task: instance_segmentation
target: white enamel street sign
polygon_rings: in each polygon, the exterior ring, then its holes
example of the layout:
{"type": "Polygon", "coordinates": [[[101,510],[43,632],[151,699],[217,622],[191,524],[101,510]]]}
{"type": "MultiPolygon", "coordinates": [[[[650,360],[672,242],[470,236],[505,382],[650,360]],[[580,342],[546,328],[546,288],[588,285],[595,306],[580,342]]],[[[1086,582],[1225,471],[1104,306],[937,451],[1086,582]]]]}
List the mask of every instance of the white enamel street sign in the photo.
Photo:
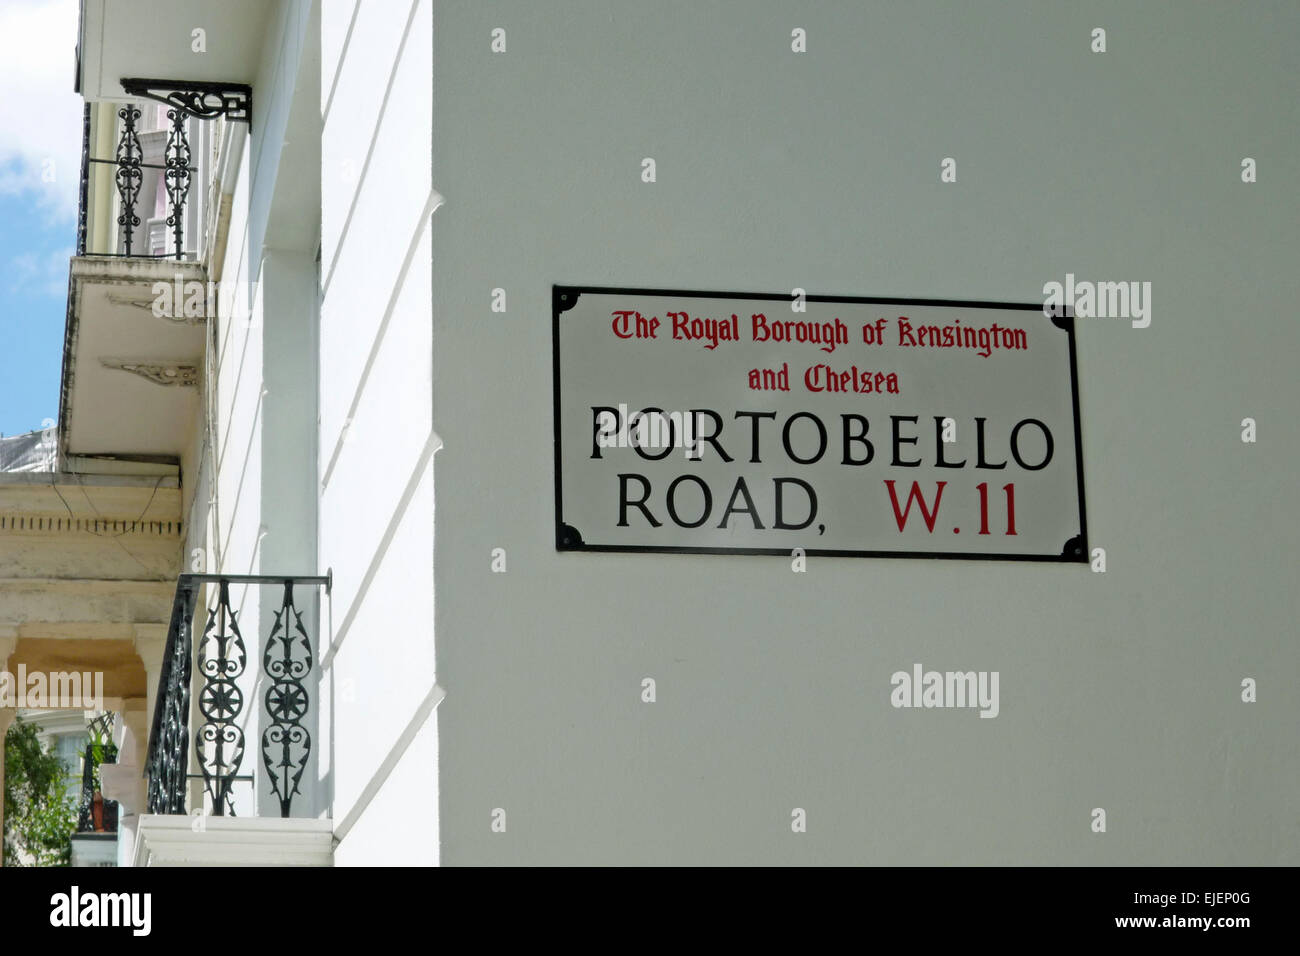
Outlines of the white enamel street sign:
{"type": "Polygon", "coordinates": [[[556,537],[559,550],[792,554],[797,547],[808,554],[1085,562],[1087,550],[1072,318],[1045,316],[1042,305],[555,286],[553,292],[556,537]]]}

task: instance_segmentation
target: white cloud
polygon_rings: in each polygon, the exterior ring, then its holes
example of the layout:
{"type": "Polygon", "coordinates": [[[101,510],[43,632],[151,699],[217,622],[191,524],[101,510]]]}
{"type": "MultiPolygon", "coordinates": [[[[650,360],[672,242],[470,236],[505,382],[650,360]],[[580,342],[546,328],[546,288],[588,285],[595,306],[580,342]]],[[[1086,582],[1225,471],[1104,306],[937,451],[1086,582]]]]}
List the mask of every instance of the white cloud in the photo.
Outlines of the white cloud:
{"type": "Polygon", "coordinates": [[[82,99],[73,91],[78,13],[77,0],[0,0],[0,125],[0,193],[31,193],[50,213],[60,216],[75,216],[78,194],[82,124],[82,99]]]}

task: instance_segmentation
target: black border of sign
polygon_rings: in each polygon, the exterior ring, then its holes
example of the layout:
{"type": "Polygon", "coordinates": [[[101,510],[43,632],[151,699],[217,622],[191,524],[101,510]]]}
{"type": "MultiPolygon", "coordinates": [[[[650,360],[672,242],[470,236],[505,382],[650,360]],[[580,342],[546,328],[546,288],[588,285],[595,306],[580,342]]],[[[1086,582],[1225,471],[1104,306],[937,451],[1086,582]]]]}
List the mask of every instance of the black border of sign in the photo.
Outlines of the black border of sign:
{"type": "MultiPolygon", "coordinates": [[[[789,548],[742,548],[587,544],[578,531],[563,522],[560,386],[561,366],[559,324],[561,314],[574,306],[582,293],[690,298],[714,298],[790,302],[791,294],[559,285],[552,285],[552,338],[555,513],[556,551],[601,553],[608,552],[698,554],[790,555],[789,548]]],[[[1049,319],[1066,333],[1068,340],[1080,533],[1065,542],[1060,555],[898,551],[869,551],[804,548],[807,556],[945,559],[1089,563],[1074,315],[1066,314],[1049,319]]],[[[1041,304],[939,299],[805,295],[806,301],[921,306],[947,306],[1044,312],[1041,304]]]]}

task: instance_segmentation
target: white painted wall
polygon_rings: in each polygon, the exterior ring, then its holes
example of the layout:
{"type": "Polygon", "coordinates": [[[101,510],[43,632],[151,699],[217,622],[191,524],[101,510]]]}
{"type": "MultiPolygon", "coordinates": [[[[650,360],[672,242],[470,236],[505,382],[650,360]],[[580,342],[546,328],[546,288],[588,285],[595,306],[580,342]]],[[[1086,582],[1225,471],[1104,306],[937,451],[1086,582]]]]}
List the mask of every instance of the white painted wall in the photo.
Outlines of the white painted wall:
{"type": "MultiPolygon", "coordinates": [[[[1297,133],[1292,46],[1300,24],[1295,4],[1197,5],[757,2],[502,2],[440,4],[434,30],[434,184],[447,199],[433,230],[433,423],[446,443],[438,457],[437,600],[442,861],[448,863],[1296,864],[1300,863],[1294,573],[1297,376],[1297,133]],[[801,576],[782,558],[556,554],[553,542],[550,298],[551,283],[1033,301],[1064,275],[1153,282],[1152,326],[1081,321],[1079,364],[1090,532],[1110,567],[816,558],[801,576]],[[1001,671],[1001,715],[891,709],[889,675],[919,661],[931,668],[1001,671]],[[1259,703],[1240,702],[1240,680],[1259,679],[1259,703]],[[1239,422],[1258,419],[1259,444],[1242,445],[1239,422]],[[1259,183],[1240,182],[1242,157],[1259,160],[1259,183]],[[1107,809],[1108,833],[1089,832],[1091,808],[1107,809]],[[1089,52],[1094,26],[1108,29],[1108,53],[1089,52]],[[640,703],[640,680],[657,679],[658,703],[640,703]],[[493,287],[508,290],[508,313],[488,310],[493,287]],[[943,158],[957,159],[958,183],[939,183],[943,158]],[[791,808],[807,809],[808,833],[791,833],[791,808]],[[508,573],[489,572],[494,547],[508,550],[508,573]],[[507,53],[489,52],[492,28],[507,29],[507,53]],[[659,182],[642,184],[640,161],[655,157],[659,182]],[[794,27],[807,29],[808,53],[790,52],[794,27]],[[495,807],[507,809],[507,833],[490,832],[495,807]]],[[[332,445],[402,250],[410,246],[425,183],[408,179],[379,227],[338,244],[343,196],[326,187],[326,258],[338,283],[372,242],[368,285],[347,302],[348,346],[322,340],[331,386],[321,460],[332,445]]],[[[359,675],[348,739],[369,732],[376,764],[432,668],[414,646],[429,602],[409,592],[367,636],[354,627],[336,666],[359,675]],[[375,649],[399,646],[410,672],[382,671],[375,649]],[[381,704],[364,681],[383,677],[389,695],[381,704]]],[[[381,492],[332,511],[379,538],[428,428],[425,404],[374,403],[367,414],[392,423],[392,446],[366,436],[351,455],[383,454],[338,475],[381,492]]],[[[339,84],[383,84],[396,29],[358,23],[352,39],[374,35],[374,75],[339,84]]],[[[358,100],[345,134],[328,118],[325,138],[369,146],[358,100]]],[[[423,370],[425,340],[413,334],[389,369],[423,370]]],[[[428,552],[418,527],[402,525],[403,558],[428,552]]],[[[340,766],[340,809],[368,778],[340,766]]],[[[322,538],[336,568],[348,566],[330,527],[322,538]]],[[[336,619],[357,585],[350,568],[336,600],[336,619]]],[[[374,548],[357,547],[350,566],[369,568],[374,548]]]]}
{"type": "Polygon", "coordinates": [[[337,865],[437,863],[439,854],[433,620],[433,454],[437,446],[431,411],[431,244],[429,226],[434,206],[430,167],[432,4],[429,0],[378,4],[323,0],[321,7],[321,247],[319,489],[321,566],[334,570],[324,674],[332,692],[334,821],[337,865]]]}
{"type": "MultiPolygon", "coordinates": [[[[270,16],[254,92],[254,124],[242,143],[235,181],[222,186],[233,194],[216,331],[215,398],[216,439],[194,484],[203,490],[190,531],[193,546],[207,549],[206,569],[230,574],[318,574],[316,553],[317,267],[319,184],[314,172],[319,163],[318,22],[311,0],[283,0],[270,16]],[[215,482],[215,511],[208,508],[205,489],[215,482]]],[[[237,815],[278,815],[280,809],[262,765],[260,743],[266,682],[262,675],[262,642],[284,597],[280,587],[233,585],[231,593],[248,654],[243,680],[245,751],[240,772],[256,777],[256,788],[241,782],[234,786],[237,815]]],[[[328,741],[317,728],[315,749],[293,815],[315,816],[328,813],[328,786],[317,783],[328,767],[328,741]]],[[[299,587],[294,598],[315,634],[317,588],[299,587]]],[[[196,712],[191,723],[196,730],[203,718],[196,712]]]]}

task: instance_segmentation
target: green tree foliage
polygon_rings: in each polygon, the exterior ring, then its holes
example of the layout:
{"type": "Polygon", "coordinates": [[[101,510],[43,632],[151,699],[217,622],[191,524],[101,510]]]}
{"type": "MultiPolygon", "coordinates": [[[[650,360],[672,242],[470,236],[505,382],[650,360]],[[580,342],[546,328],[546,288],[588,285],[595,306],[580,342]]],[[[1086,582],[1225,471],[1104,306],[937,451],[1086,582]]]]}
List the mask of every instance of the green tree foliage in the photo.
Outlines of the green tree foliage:
{"type": "Polygon", "coordinates": [[[5,757],[3,859],[4,866],[65,866],[69,864],[71,853],[71,836],[78,824],[74,795],[67,793],[65,768],[51,748],[42,748],[37,736],[41,728],[29,721],[15,720],[5,738],[5,757]]]}

